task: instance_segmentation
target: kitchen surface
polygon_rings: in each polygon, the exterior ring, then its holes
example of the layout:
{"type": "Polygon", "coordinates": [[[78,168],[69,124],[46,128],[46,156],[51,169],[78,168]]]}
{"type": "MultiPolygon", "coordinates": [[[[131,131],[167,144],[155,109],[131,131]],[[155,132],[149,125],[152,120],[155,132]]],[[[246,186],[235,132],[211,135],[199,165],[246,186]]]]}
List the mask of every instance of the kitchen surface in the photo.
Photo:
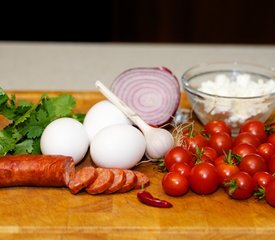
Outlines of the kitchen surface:
{"type": "MultiPolygon", "coordinates": [[[[136,170],[143,172],[150,178],[150,184],[146,189],[158,198],[167,200],[173,204],[173,208],[155,208],[141,203],[137,198],[137,189],[124,193],[90,195],[84,191],[73,195],[67,188],[39,187],[9,187],[0,189],[0,238],[9,239],[170,239],[274,239],[275,229],[275,209],[267,204],[264,200],[259,201],[252,197],[247,200],[233,200],[220,188],[215,193],[208,195],[198,195],[190,191],[185,195],[178,197],[167,196],[162,189],[161,184],[163,173],[159,171],[156,165],[149,162],[137,166],[136,170]]],[[[77,103],[76,110],[84,113],[92,106],[105,98],[95,87],[95,82],[99,80],[109,87],[118,75],[129,68],[165,66],[175,74],[181,84],[181,77],[185,71],[191,67],[202,63],[230,61],[245,62],[262,65],[275,69],[275,45],[239,45],[203,44],[103,43],[90,43],[16,42],[2,41],[0,45],[0,86],[9,93],[15,93],[18,99],[25,99],[36,102],[43,93],[49,93],[52,97],[65,92],[71,93],[76,99],[77,103]]],[[[181,95],[180,106],[189,109],[190,105],[181,87],[181,95]]],[[[88,153],[78,167],[91,165],[91,159],[88,153]]]]}

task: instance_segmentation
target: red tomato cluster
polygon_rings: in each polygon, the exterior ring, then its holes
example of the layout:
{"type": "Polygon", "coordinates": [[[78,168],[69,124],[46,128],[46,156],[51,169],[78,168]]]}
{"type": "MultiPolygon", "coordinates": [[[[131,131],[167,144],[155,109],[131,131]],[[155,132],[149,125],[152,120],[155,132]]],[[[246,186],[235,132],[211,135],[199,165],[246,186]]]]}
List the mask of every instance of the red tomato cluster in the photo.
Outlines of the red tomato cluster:
{"type": "Polygon", "coordinates": [[[214,120],[207,123],[204,127],[202,131],[195,134],[193,129],[187,133],[183,133],[183,145],[174,147],[167,152],[164,158],[164,162],[168,172],[163,176],[162,183],[163,190],[168,194],[172,196],[181,196],[187,193],[189,189],[198,194],[205,195],[213,193],[220,187],[224,188],[225,192],[233,199],[249,199],[253,194],[260,199],[265,198],[266,202],[275,208],[275,178],[273,177],[275,173],[275,123],[267,126],[259,120],[251,119],[243,123],[237,136],[233,138],[231,134],[231,129],[224,121],[218,120],[214,120]]]}

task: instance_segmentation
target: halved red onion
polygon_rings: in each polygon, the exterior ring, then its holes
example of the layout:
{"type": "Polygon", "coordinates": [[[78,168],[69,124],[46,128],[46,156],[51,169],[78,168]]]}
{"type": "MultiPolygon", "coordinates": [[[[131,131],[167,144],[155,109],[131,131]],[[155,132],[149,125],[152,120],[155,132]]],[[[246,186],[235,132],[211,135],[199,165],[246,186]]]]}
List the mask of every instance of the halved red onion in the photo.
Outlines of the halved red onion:
{"type": "Polygon", "coordinates": [[[164,67],[157,68],[135,68],[129,69],[121,73],[113,82],[111,88],[114,94],[118,96],[122,100],[131,108],[147,123],[152,126],[161,126],[170,121],[175,114],[178,108],[180,100],[180,87],[178,79],[172,74],[170,70],[164,67]]]}

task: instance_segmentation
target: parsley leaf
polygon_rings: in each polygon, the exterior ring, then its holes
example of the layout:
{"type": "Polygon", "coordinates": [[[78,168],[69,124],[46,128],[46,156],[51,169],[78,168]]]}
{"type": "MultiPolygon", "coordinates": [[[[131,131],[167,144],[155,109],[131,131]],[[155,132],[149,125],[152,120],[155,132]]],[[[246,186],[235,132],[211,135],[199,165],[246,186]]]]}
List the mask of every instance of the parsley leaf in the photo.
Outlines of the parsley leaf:
{"type": "Polygon", "coordinates": [[[75,100],[71,95],[65,94],[63,94],[55,98],[43,100],[43,104],[45,108],[45,109],[48,113],[50,118],[56,118],[64,116],[66,116],[71,113],[76,104],[75,100]]]}
{"type": "Polygon", "coordinates": [[[1,130],[0,133],[0,155],[2,156],[8,154],[6,153],[14,149],[16,144],[16,142],[13,138],[7,131],[3,130],[1,130]]]}
{"type": "Polygon", "coordinates": [[[2,88],[0,88],[0,106],[3,104],[7,102],[8,98],[8,97],[5,92],[4,92],[2,88]]]}
{"type": "Polygon", "coordinates": [[[42,133],[44,129],[49,123],[52,120],[48,118],[48,115],[45,110],[41,109],[39,109],[39,110],[31,115],[28,122],[24,125],[24,130],[23,128],[22,132],[25,136],[26,134],[28,138],[35,138],[41,136],[42,133]]]}
{"type": "Polygon", "coordinates": [[[32,153],[33,147],[33,140],[27,139],[23,141],[17,144],[16,144],[14,152],[14,154],[28,154],[32,153]]]}
{"type": "Polygon", "coordinates": [[[13,124],[17,125],[25,121],[26,121],[26,119],[30,118],[30,117],[32,113],[35,109],[35,107],[23,107],[19,106],[16,111],[16,116],[19,116],[15,119],[15,123],[13,124]]]}

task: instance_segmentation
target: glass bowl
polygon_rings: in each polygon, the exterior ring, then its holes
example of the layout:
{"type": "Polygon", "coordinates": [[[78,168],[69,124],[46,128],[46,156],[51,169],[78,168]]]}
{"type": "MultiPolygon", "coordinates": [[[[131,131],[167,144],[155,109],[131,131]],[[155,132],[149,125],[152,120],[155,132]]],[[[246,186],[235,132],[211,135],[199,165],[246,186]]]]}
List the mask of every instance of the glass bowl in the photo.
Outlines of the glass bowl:
{"type": "Polygon", "coordinates": [[[223,62],[219,63],[211,63],[198,65],[187,70],[182,77],[182,85],[186,93],[192,109],[202,124],[206,124],[209,120],[224,120],[232,129],[232,134],[235,135],[239,132],[240,125],[246,120],[252,118],[258,119],[262,121],[266,121],[275,109],[275,73],[270,69],[262,66],[244,63],[230,62],[223,62]]]}

